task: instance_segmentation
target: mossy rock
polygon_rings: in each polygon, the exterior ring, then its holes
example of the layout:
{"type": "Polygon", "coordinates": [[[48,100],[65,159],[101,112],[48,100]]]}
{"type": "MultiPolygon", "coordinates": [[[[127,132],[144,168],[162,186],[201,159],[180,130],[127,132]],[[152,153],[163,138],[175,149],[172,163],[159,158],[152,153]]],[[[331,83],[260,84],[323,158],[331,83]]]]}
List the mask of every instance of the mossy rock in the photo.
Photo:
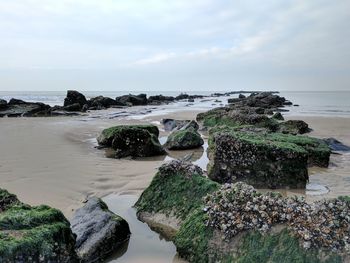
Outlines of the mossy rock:
{"type": "Polygon", "coordinates": [[[157,127],[153,125],[149,125],[145,124],[147,125],[121,125],[108,128],[103,130],[99,137],[97,139],[99,145],[104,146],[110,147],[115,136],[116,135],[121,132],[125,130],[129,130],[131,131],[135,129],[144,129],[148,131],[150,133],[157,137],[159,136],[159,131],[157,127]]]}
{"type": "MultiPolygon", "coordinates": [[[[0,262],[76,262],[77,258],[74,250],[75,242],[75,238],[71,231],[69,222],[60,211],[44,205],[33,207],[23,204],[17,200],[0,213],[0,262]]],[[[1,194],[6,193],[2,189],[1,194]]]]}
{"type": "Polygon", "coordinates": [[[313,249],[305,250],[300,244],[299,240],[288,230],[286,226],[281,226],[275,230],[263,234],[257,231],[246,231],[241,233],[229,241],[222,240],[219,232],[211,227],[206,226],[207,214],[201,209],[197,209],[184,222],[174,238],[174,242],[177,248],[179,255],[190,262],[198,263],[205,262],[218,262],[257,263],[278,263],[282,262],[291,263],[300,262],[304,263],[333,262],[343,262],[342,257],[333,253],[327,253],[325,257],[319,250],[313,249]]]}
{"type": "Polygon", "coordinates": [[[282,133],[294,134],[295,135],[300,134],[304,134],[310,132],[311,129],[309,127],[307,123],[301,120],[289,120],[279,124],[279,128],[278,131],[282,133]]]}
{"type": "Polygon", "coordinates": [[[200,147],[204,144],[204,142],[200,135],[195,129],[191,128],[188,129],[180,130],[172,132],[169,136],[166,142],[165,147],[170,150],[179,150],[192,149],[200,147]]]}
{"type": "Polygon", "coordinates": [[[100,145],[110,147],[114,149],[116,158],[121,158],[129,156],[134,157],[144,157],[160,155],[165,154],[165,151],[161,145],[158,139],[159,131],[157,127],[152,125],[121,125],[105,129],[97,139],[100,145]]]}

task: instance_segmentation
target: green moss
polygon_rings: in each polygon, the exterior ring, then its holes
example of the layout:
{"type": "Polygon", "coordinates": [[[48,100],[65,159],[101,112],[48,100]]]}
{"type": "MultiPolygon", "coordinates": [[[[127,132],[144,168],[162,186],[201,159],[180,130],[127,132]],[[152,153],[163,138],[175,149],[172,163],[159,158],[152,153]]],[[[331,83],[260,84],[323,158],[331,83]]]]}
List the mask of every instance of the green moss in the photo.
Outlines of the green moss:
{"type": "Polygon", "coordinates": [[[212,238],[213,232],[212,228],[206,227],[205,223],[207,220],[207,214],[201,209],[197,209],[190,215],[188,217],[179,230],[175,237],[174,242],[177,248],[178,253],[184,258],[191,262],[208,262],[209,258],[213,257],[214,253],[210,250],[209,243],[210,239],[212,238]]]}
{"type": "Polygon", "coordinates": [[[157,127],[153,125],[118,125],[120,126],[116,126],[108,128],[103,130],[101,134],[97,139],[99,144],[101,145],[110,146],[116,134],[126,131],[130,131],[142,129],[147,130],[150,134],[155,136],[157,139],[159,135],[159,131],[157,127]]]}
{"type": "Polygon", "coordinates": [[[0,212],[1,212],[9,208],[14,205],[19,204],[20,204],[20,202],[17,198],[17,196],[8,192],[7,190],[3,189],[0,188],[0,212]]]}
{"type": "Polygon", "coordinates": [[[0,214],[0,262],[13,262],[22,258],[22,260],[31,257],[34,261],[40,258],[46,260],[56,260],[61,257],[66,259],[69,258],[74,259],[75,255],[73,251],[75,241],[71,231],[69,223],[60,211],[46,206],[31,207],[22,204],[13,206],[0,214]]]}
{"type": "Polygon", "coordinates": [[[184,220],[188,214],[193,210],[199,207],[202,203],[203,196],[218,189],[219,185],[216,183],[211,181],[200,175],[195,174],[190,177],[192,178],[187,178],[179,174],[173,174],[165,176],[157,172],[150,185],[143,193],[135,205],[139,213],[143,211],[148,212],[160,212],[168,214],[174,212],[177,217],[184,220]]]}
{"type": "Polygon", "coordinates": [[[320,260],[318,253],[318,251],[312,250],[305,251],[300,245],[298,239],[291,234],[286,228],[279,233],[275,234],[262,234],[256,231],[250,232],[245,235],[239,249],[239,253],[234,262],[241,263],[258,263],[262,262],[277,263],[283,262],[288,263],[303,263],[332,262],[342,262],[340,256],[330,254],[327,259],[320,260]]]}

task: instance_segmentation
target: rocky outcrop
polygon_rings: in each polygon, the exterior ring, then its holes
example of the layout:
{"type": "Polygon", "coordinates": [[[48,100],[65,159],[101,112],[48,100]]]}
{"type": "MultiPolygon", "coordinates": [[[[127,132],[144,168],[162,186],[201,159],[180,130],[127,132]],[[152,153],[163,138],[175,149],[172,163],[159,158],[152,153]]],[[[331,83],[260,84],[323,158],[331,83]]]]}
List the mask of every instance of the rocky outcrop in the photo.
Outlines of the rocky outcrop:
{"type": "Polygon", "coordinates": [[[64,101],[64,109],[68,111],[81,111],[86,104],[87,106],[87,101],[85,96],[77,91],[73,90],[68,90],[67,93],[66,97],[64,101]]]}
{"type": "Polygon", "coordinates": [[[117,101],[111,98],[102,96],[98,96],[98,97],[91,98],[88,102],[89,108],[91,110],[96,110],[100,109],[109,108],[117,105],[122,106],[124,105],[117,102],[117,101]]]}
{"type": "Polygon", "coordinates": [[[164,146],[168,149],[171,150],[181,150],[192,149],[200,147],[204,144],[204,142],[197,130],[198,130],[199,126],[198,125],[195,121],[191,121],[189,122],[179,129],[172,132],[168,137],[166,142],[164,146]]]}
{"type": "Polygon", "coordinates": [[[73,232],[76,236],[76,251],[80,259],[80,262],[101,262],[114,252],[129,239],[130,233],[129,225],[124,219],[108,210],[107,206],[101,199],[93,197],[89,199],[83,207],[76,210],[71,221],[72,229],[73,232]]]}
{"type": "Polygon", "coordinates": [[[45,116],[49,116],[51,111],[50,110],[51,106],[41,103],[33,103],[15,99],[11,99],[6,105],[3,101],[2,105],[3,105],[0,109],[0,117],[30,117],[45,116]]]}
{"type": "Polygon", "coordinates": [[[116,102],[120,105],[130,106],[147,105],[147,98],[146,94],[142,94],[136,95],[128,94],[130,95],[124,95],[116,98],[116,102]]]}
{"type": "Polygon", "coordinates": [[[116,158],[121,158],[129,156],[134,157],[146,157],[150,156],[161,155],[166,153],[160,144],[158,139],[159,131],[156,126],[148,125],[120,125],[103,130],[100,136],[97,138],[98,142],[101,146],[110,147],[114,149],[116,158]]]}
{"type": "Polygon", "coordinates": [[[148,100],[148,104],[154,105],[158,105],[166,103],[174,102],[175,100],[175,98],[171,96],[156,95],[154,96],[149,96],[148,100]]]}
{"type": "Polygon", "coordinates": [[[6,190],[0,189],[0,262],[78,262],[76,254],[74,250],[75,238],[70,228],[70,224],[61,212],[57,210],[44,205],[38,206],[31,206],[21,203],[16,196],[7,192],[6,190]]]}
{"type": "Polygon", "coordinates": [[[268,188],[290,187],[293,188],[304,188],[308,180],[308,176],[307,169],[308,165],[315,165],[323,167],[327,167],[329,163],[330,150],[326,144],[320,140],[314,138],[301,136],[287,135],[279,133],[272,133],[256,130],[236,130],[232,128],[225,127],[212,130],[209,140],[208,156],[210,160],[208,167],[208,176],[215,181],[222,183],[228,183],[238,181],[244,181],[257,187],[268,188]]]}
{"type": "Polygon", "coordinates": [[[271,117],[274,119],[283,121],[284,119],[283,115],[279,112],[277,112],[271,117]]]}
{"type": "Polygon", "coordinates": [[[330,148],[333,151],[343,151],[345,152],[350,151],[350,147],[346,145],[334,138],[328,138],[323,140],[330,148]]]}
{"type": "Polygon", "coordinates": [[[0,99],[0,110],[6,109],[7,107],[7,101],[2,99],[0,99]]]}
{"type": "Polygon", "coordinates": [[[307,123],[301,120],[289,120],[279,124],[279,131],[283,133],[287,133],[296,135],[297,134],[304,134],[310,132],[311,129],[309,127],[307,123]]]}
{"type": "Polygon", "coordinates": [[[250,186],[243,183],[219,185],[200,175],[193,166],[176,160],[168,164],[163,165],[152,181],[150,185],[142,194],[136,204],[138,218],[142,219],[150,225],[163,225],[155,230],[162,232],[173,226],[170,238],[174,243],[180,256],[190,262],[279,262],[288,258],[287,262],[345,262],[348,257],[346,248],[349,242],[349,234],[347,230],[350,224],[347,213],[350,209],[350,203],[346,197],[320,202],[310,205],[300,198],[284,198],[278,193],[260,193],[250,186]]]}

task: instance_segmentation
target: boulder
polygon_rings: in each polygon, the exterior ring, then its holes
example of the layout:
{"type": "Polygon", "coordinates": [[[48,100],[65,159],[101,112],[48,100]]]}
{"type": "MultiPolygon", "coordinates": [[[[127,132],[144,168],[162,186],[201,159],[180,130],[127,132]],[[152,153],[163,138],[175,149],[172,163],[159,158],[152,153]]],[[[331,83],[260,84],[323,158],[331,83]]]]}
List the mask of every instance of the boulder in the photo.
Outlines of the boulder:
{"type": "Polygon", "coordinates": [[[83,107],[84,105],[88,103],[85,96],[77,91],[73,90],[68,90],[67,93],[66,97],[64,101],[64,105],[65,107],[73,105],[76,105],[73,107],[77,107],[76,103],[77,104],[80,106],[80,109],[76,111],[80,111],[83,107]]]}
{"type": "Polygon", "coordinates": [[[350,147],[342,143],[341,142],[334,138],[328,138],[323,140],[329,147],[332,151],[346,151],[344,152],[350,151],[350,147]]]}
{"type": "Polygon", "coordinates": [[[75,104],[71,104],[63,107],[63,110],[68,111],[74,112],[77,111],[82,111],[82,106],[78,103],[73,103],[75,104]]]}
{"type": "Polygon", "coordinates": [[[272,117],[273,119],[280,120],[284,120],[284,119],[283,115],[279,112],[276,112],[272,117]]]}
{"type": "Polygon", "coordinates": [[[7,105],[7,107],[2,109],[0,107],[0,117],[5,117],[3,116],[12,117],[27,117],[46,116],[50,116],[51,111],[51,107],[50,106],[43,103],[38,103],[26,102],[22,100],[15,99],[11,99],[7,105]]]}
{"type": "Polygon", "coordinates": [[[191,127],[197,131],[199,128],[199,126],[197,122],[193,120],[184,120],[166,119],[162,119],[161,122],[164,126],[164,129],[167,131],[178,130],[183,129],[187,129],[191,127]]]}
{"type": "Polygon", "coordinates": [[[9,193],[6,190],[0,189],[0,262],[59,262],[78,262],[74,248],[75,244],[75,238],[70,228],[70,224],[61,212],[45,205],[35,206],[31,206],[21,203],[16,196],[9,193]]]}
{"type": "Polygon", "coordinates": [[[164,154],[165,152],[159,142],[158,138],[159,132],[157,126],[147,125],[120,125],[122,126],[117,126],[104,130],[101,135],[97,138],[99,144],[103,146],[112,147],[115,151],[115,158],[121,158],[129,156],[134,157],[144,157],[160,155],[164,154]]]}
{"type": "Polygon", "coordinates": [[[84,206],[76,210],[72,218],[71,223],[73,233],[76,235],[76,244],[75,246],[80,262],[101,262],[113,253],[129,239],[130,235],[130,231],[128,223],[124,219],[108,210],[107,206],[101,199],[93,197],[88,200],[84,206]]]}
{"type": "Polygon", "coordinates": [[[115,105],[123,106],[119,103],[117,103],[117,101],[111,98],[102,96],[98,96],[98,97],[91,98],[88,102],[89,107],[96,107],[97,109],[104,108],[108,108],[115,105]]]}
{"type": "Polygon", "coordinates": [[[311,129],[309,127],[307,123],[301,120],[290,120],[280,123],[279,128],[279,132],[293,134],[302,134],[310,132],[311,129]]]}
{"type": "Polygon", "coordinates": [[[156,95],[154,96],[150,96],[148,99],[148,103],[150,104],[154,104],[156,105],[166,103],[172,102],[176,99],[175,98],[171,96],[156,95]]]}
{"type": "Polygon", "coordinates": [[[190,127],[186,129],[184,129],[178,130],[171,133],[168,137],[166,142],[164,146],[168,149],[171,150],[181,150],[192,149],[200,147],[204,144],[204,142],[200,135],[194,128],[190,127]]]}
{"type": "Polygon", "coordinates": [[[229,183],[239,181],[243,181],[254,186],[262,188],[281,188],[285,187],[298,188],[305,188],[308,178],[307,163],[308,165],[308,152],[302,147],[294,143],[289,143],[286,137],[284,142],[279,138],[263,133],[247,132],[237,132],[233,130],[227,129],[212,133],[209,142],[208,156],[210,161],[208,165],[208,176],[213,180],[220,183],[229,183]]]}
{"type": "Polygon", "coordinates": [[[250,186],[243,183],[227,184],[221,186],[205,177],[192,165],[180,161],[174,161],[163,165],[153,179],[149,187],[144,191],[135,205],[138,218],[146,223],[154,230],[171,239],[176,246],[179,256],[191,262],[282,262],[347,262],[348,256],[344,254],[348,243],[349,234],[347,230],[350,224],[348,220],[341,220],[343,214],[350,210],[349,198],[340,198],[328,201],[323,201],[310,205],[300,198],[285,198],[277,193],[260,193],[250,186]],[[336,226],[333,221],[336,217],[342,222],[336,226]],[[329,237],[324,240],[323,236],[329,237]]]}
{"type": "Polygon", "coordinates": [[[0,99],[0,110],[8,108],[7,107],[7,101],[6,100],[0,99]]]}
{"type": "Polygon", "coordinates": [[[124,95],[116,98],[116,103],[117,101],[118,105],[131,106],[143,105],[147,105],[147,96],[146,94],[142,94],[136,95],[128,94],[130,95],[124,95]]]}

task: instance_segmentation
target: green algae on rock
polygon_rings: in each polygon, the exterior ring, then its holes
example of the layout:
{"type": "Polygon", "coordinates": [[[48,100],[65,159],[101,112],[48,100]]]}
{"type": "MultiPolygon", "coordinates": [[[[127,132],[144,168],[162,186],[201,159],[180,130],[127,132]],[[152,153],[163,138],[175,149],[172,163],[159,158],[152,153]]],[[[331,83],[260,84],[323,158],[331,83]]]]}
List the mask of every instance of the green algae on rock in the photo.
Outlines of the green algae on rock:
{"type": "Polygon", "coordinates": [[[238,128],[224,127],[216,127],[210,131],[208,154],[209,159],[208,170],[208,176],[215,181],[222,183],[240,181],[244,181],[257,187],[265,187],[272,188],[283,187],[304,188],[308,180],[308,174],[307,170],[308,164],[327,167],[329,162],[330,150],[324,142],[318,139],[304,136],[297,136],[285,134],[264,132],[246,129],[243,131],[238,128]]]}
{"type": "MultiPolygon", "coordinates": [[[[305,231],[317,232],[317,227],[309,222],[303,225],[303,231],[298,234],[300,230],[293,225],[287,224],[299,215],[308,216],[309,211],[315,211],[308,206],[304,209],[304,202],[291,199],[285,199],[277,194],[272,193],[266,194],[260,194],[251,187],[243,183],[230,186],[226,195],[222,191],[222,187],[205,177],[198,174],[197,168],[193,165],[179,161],[174,161],[162,166],[149,187],[145,190],[136,204],[138,215],[145,213],[152,214],[168,214],[168,220],[159,222],[163,224],[170,224],[172,218],[180,219],[177,227],[172,234],[171,239],[177,247],[177,251],[181,257],[191,262],[281,262],[282,258],[286,262],[345,262],[343,258],[347,255],[342,253],[338,255],[330,251],[331,247],[322,247],[328,243],[318,243],[323,237],[311,236],[315,240],[310,247],[304,245],[308,238],[305,231]],[[234,220],[233,213],[236,209],[241,222],[233,222],[236,226],[243,223],[248,227],[254,220],[252,213],[258,215],[259,219],[251,226],[233,235],[227,236],[225,231],[231,227],[229,220],[234,220]],[[273,210],[276,205],[283,212],[277,215],[273,210]],[[225,229],[217,228],[222,224],[227,225],[225,229]],[[268,229],[259,225],[269,224],[268,229]],[[294,204],[301,208],[293,210],[294,204]],[[275,221],[270,221],[270,217],[276,217],[275,221]],[[231,192],[231,187],[239,190],[231,192]],[[252,206],[251,210],[245,209],[252,206]],[[247,192],[244,196],[240,195],[247,192]]],[[[330,228],[333,244],[338,244],[333,235],[337,233],[334,228],[330,228]]],[[[327,209],[321,211],[318,215],[321,221],[323,211],[328,214],[331,210],[327,204],[327,209]]],[[[340,216],[342,206],[337,206],[336,211],[340,216]]],[[[342,227],[344,230],[349,225],[349,221],[342,227]]],[[[160,217],[153,217],[153,220],[165,219],[160,217]]],[[[165,228],[157,228],[163,234],[165,228]]],[[[326,219],[327,224],[334,219],[326,219]]],[[[153,225],[149,221],[145,220],[148,224],[153,225]]],[[[341,232],[346,236],[348,232],[341,232]]],[[[347,220],[345,215],[343,220],[347,220]]]]}
{"type": "Polygon", "coordinates": [[[173,131],[168,137],[166,142],[164,146],[168,149],[171,150],[179,150],[192,149],[200,147],[204,144],[204,142],[200,135],[195,129],[191,128],[188,129],[173,131]]]}
{"type": "Polygon", "coordinates": [[[74,250],[75,242],[75,238],[71,231],[69,222],[60,211],[44,205],[33,207],[23,204],[5,190],[0,189],[1,202],[0,225],[0,262],[76,262],[77,258],[74,250]],[[3,200],[7,199],[5,207],[3,200]]]}
{"type": "Polygon", "coordinates": [[[121,158],[129,156],[134,157],[145,157],[150,156],[161,155],[165,153],[165,151],[160,144],[158,139],[159,131],[157,127],[152,125],[120,125],[103,130],[101,134],[97,140],[100,145],[108,147],[112,147],[115,151],[115,158],[121,158]]]}

